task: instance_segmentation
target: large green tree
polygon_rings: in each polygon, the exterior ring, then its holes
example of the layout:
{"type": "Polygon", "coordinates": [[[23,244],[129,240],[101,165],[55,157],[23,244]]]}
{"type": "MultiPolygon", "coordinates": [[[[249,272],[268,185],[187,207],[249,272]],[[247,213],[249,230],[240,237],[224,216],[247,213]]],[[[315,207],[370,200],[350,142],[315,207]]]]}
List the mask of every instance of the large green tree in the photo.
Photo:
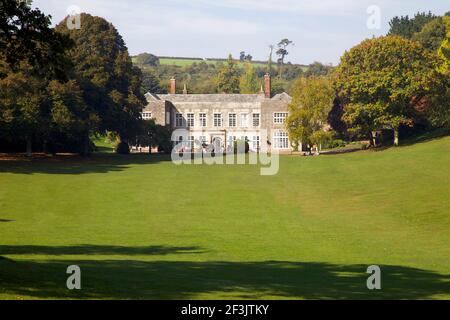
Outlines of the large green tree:
{"type": "MultiPolygon", "coordinates": [[[[50,27],[51,21],[51,17],[43,13],[38,9],[32,9],[27,1],[0,0],[0,59],[7,63],[14,70],[18,70],[22,63],[26,62],[30,66],[33,73],[46,78],[50,77],[65,78],[69,61],[64,53],[71,44],[70,40],[66,37],[57,33],[50,27]]],[[[5,75],[0,74],[0,78],[5,75]]]]}
{"type": "Polygon", "coordinates": [[[33,137],[42,134],[46,127],[44,114],[45,86],[45,82],[42,81],[32,73],[32,69],[29,65],[24,63],[24,65],[20,71],[13,72],[10,68],[1,68],[6,75],[0,79],[0,134],[4,139],[15,142],[26,141],[27,155],[31,156],[33,137]]]}
{"type": "MultiPolygon", "coordinates": [[[[68,77],[67,72],[71,65],[66,53],[73,43],[69,38],[54,31],[50,26],[50,18],[37,9],[32,9],[27,1],[8,1],[0,0],[0,7],[0,140],[8,141],[13,145],[26,141],[27,154],[31,156],[33,140],[42,142],[48,140],[55,124],[52,113],[56,113],[56,106],[49,97],[49,83],[64,85],[68,77]]],[[[75,117],[85,117],[78,113],[75,117]]]]}
{"type": "Polygon", "coordinates": [[[337,70],[336,87],[345,104],[344,111],[344,117],[350,129],[363,132],[370,135],[372,131],[383,129],[393,129],[395,138],[393,143],[398,144],[398,131],[400,126],[404,125],[411,126],[415,123],[424,120],[428,111],[441,107],[437,97],[446,93],[448,83],[444,76],[437,71],[439,60],[437,55],[423,48],[419,43],[396,36],[388,36],[366,40],[345,53],[337,70]]]}
{"type": "Polygon", "coordinates": [[[218,92],[223,93],[240,93],[240,77],[239,70],[237,64],[233,59],[232,55],[230,54],[226,63],[219,70],[216,80],[217,88],[218,92]]]}
{"type": "Polygon", "coordinates": [[[286,123],[290,139],[293,143],[295,147],[301,148],[302,144],[315,144],[319,145],[325,142],[331,138],[331,133],[326,130],[327,122],[327,118],[332,106],[335,93],[331,81],[326,77],[311,77],[307,78],[301,77],[295,83],[292,90],[292,101],[289,106],[290,113],[286,123]]]}
{"type": "Polygon", "coordinates": [[[108,130],[117,132],[122,141],[127,142],[133,138],[140,118],[140,112],[145,101],[141,91],[142,74],[138,68],[133,66],[125,43],[115,27],[105,19],[81,13],[81,29],[68,29],[65,18],[55,29],[62,34],[67,35],[74,41],[75,47],[70,53],[70,57],[74,64],[74,77],[80,85],[84,95],[84,100],[91,113],[95,114],[100,121],[100,130],[104,132],[108,130]]]}

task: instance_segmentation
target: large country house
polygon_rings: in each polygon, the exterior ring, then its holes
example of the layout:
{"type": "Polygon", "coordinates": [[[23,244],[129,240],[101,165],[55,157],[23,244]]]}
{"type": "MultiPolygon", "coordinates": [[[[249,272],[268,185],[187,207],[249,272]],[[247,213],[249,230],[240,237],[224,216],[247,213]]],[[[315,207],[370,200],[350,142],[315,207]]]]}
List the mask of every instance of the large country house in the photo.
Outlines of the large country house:
{"type": "Polygon", "coordinates": [[[233,144],[236,139],[247,140],[251,151],[258,151],[264,138],[270,147],[281,152],[287,152],[292,151],[285,125],[285,121],[288,114],[288,105],[291,101],[291,97],[285,93],[271,96],[271,83],[270,76],[266,75],[264,81],[264,90],[259,94],[188,94],[185,87],[182,94],[176,94],[176,79],[172,78],[170,82],[170,94],[162,94],[146,93],[148,104],[142,112],[142,119],[154,119],[157,124],[169,126],[173,129],[187,129],[189,141],[193,147],[195,140],[208,144],[219,141],[224,148],[233,144]]]}

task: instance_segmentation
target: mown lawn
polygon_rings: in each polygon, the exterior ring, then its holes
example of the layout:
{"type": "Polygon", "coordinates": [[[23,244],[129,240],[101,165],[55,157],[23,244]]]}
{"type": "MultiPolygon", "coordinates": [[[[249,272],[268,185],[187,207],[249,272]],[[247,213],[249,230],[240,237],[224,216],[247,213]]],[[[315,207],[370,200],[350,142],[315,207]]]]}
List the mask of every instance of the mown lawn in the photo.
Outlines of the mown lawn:
{"type": "Polygon", "coordinates": [[[450,299],[450,137],[377,152],[368,151],[339,155],[302,158],[284,155],[280,161],[280,170],[277,176],[260,176],[258,166],[174,166],[166,157],[143,155],[121,156],[111,154],[96,155],[90,159],[19,161],[0,161],[0,299],[82,298],[195,299],[249,298],[314,299],[318,298],[393,299],[450,299]],[[380,265],[382,272],[382,290],[374,292],[366,288],[366,267],[373,264],[380,265]],[[82,291],[66,290],[66,267],[75,264],[82,269],[82,291]]]}

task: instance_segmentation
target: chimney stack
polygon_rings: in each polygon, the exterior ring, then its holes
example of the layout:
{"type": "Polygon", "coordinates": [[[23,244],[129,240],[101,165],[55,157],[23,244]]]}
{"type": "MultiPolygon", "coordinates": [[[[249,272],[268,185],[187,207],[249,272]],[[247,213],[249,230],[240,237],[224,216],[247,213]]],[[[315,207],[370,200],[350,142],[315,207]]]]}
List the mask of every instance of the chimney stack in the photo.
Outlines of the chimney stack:
{"type": "Polygon", "coordinates": [[[271,78],[269,73],[266,73],[264,77],[264,93],[266,98],[271,98],[271,78]]]}
{"type": "Polygon", "coordinates": [[[176,81],[175,77],[172,77],[170,80],[170,94],[176,94],[176,81]]]}

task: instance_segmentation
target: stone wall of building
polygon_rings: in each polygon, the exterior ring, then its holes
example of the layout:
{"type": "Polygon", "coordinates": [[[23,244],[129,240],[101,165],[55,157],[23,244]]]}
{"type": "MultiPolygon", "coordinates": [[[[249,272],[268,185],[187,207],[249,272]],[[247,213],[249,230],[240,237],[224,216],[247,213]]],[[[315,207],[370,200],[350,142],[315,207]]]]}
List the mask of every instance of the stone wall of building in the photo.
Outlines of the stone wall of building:
{"type": "Polygon", "coordinates": [[[209,95],[197,94],[184,94],[150,95],[146,96],[149,102],[144,111],[151,112],[157,124],[167,124],[167,114],[170,118],[170,125],[173,129],[182,128],[189,129],[189,134],[198,139],[199,137],[204,138],[208,142],[218,138],[226,144],[233,139],[238,139],[247,138],[252,146],[256,147],[262,140],[272,141],[276,132],[286,132],[284,123],[274,123],[274,113],[287,113],[290,98],[287,94],[278,95],[272,98],[266,98],[264,94],[251,95],[237,94],[213,94],[209,95]],[[222,114],[222,126],[218,127],[214,126],[214,113],[222,114]],[[187,126],[187,114],[194,114],[194,126],[189,128],[187,126]],[[229,114],[236,114],[236,127],[229,127],[229,114]],[[176,113],[182,114],[183,122],[181,127],[176,127],[176,113]],[[200,113],[206,114],[207,120],[206,126],[200,126],[200,113]],[[259,114],[259,126],[253,126],[253,114],[259,114]],[[247,114],[247,124],[245,127],[241,123],[241,114],[247,114]]]}

